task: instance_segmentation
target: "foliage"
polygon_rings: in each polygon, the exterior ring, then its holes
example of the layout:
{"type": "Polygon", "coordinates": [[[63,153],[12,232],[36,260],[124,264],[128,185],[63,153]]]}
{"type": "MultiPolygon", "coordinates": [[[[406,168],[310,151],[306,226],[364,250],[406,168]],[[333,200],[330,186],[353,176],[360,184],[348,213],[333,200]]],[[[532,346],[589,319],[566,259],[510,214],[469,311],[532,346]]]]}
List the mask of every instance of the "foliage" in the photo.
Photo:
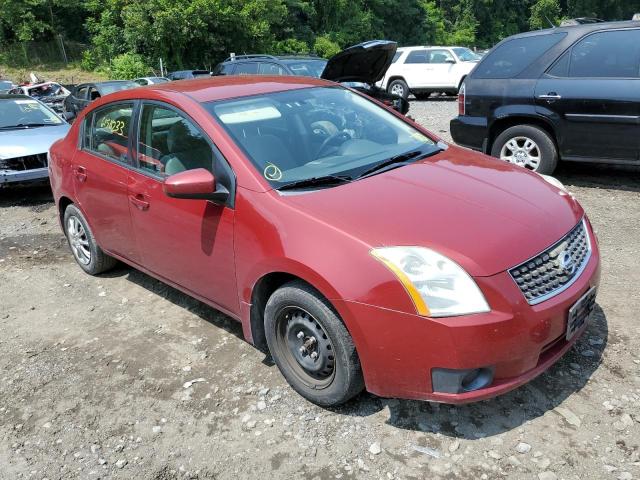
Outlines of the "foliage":
{"type": "Polygon", "coordinates": [[[144,58],[140,55],[132,53],[125,53],[119,55],[114,58],[109,68],[110,77],[114,79],[131,79],[148,75],[150,71],[150,67],[145,63],[144,58]]]}
{"type": "Polygon", "coordinates": [[[329,58],[341,51],[340,45],[331,40],[328,36],[324,35],[316,38],[314,44],[313,52],[319,56],[326,58],[329,58]]]}
{"type": "Polygon", "coordinates": [[[141,68],[145,65],[157,65],[161,59],[169,69],[210,67],[231,53],[304,53],[310,50],[324,56],[330,56],[345,47],[366,40],[381,38],[396,40],[400,45],[452,44],[487,48],[507,36],[530,29],[547,28],[549,19],[554,23],[565,17],[591,16],[606,19],[627,19],[640,10],[640,0],[298,0],[0,0],[0,57],[5,56],[9,46],[33,41],[54,42],[59,39],[90,44],[92,49],[82,57],[82,68],[92,69],[117,62],[124,70],[141,68]]]}
{"type": "Polygon", "coordinates": [[[92,71],[96,69],[99,65],[99,61],[96,55],[94,50],[85,50],[82,54],[82,58],[80,62],[80,68],[85,71],[92,71]]]}

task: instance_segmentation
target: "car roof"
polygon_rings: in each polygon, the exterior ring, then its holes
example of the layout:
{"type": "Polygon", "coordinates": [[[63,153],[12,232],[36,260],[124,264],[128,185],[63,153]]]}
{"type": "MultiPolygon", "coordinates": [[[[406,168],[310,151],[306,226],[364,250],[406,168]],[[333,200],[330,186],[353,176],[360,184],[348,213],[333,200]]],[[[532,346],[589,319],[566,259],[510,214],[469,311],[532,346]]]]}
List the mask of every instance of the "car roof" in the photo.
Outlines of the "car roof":
{"type": "Polygon", "coordinates": [[[582,36],[587,33],[599,31],[632,28],[640,28],[640,21],[627,20],[629,21],[620,21],[602,22],[573,25],[569,25],[561,27],[550,28],[521,33],[508,37],[508,39],[523,38],[544,34],[559,33],[567,33],[578,36],[582,36]]]}
{"type": "Polygon", "coordinates": [[[183,80],[166,83],[156,84],[118,92],[113,95],[121,99],[139,98],[141,89],[147,92],[156,92],[160,95],[172,92],[186,95],[198,102],[206,102],[297,89],[324,86],[337,86],[334,82],[309,77],[295,76],[281,76],[244,75],[240,76],[222,76],[183,80]]]}

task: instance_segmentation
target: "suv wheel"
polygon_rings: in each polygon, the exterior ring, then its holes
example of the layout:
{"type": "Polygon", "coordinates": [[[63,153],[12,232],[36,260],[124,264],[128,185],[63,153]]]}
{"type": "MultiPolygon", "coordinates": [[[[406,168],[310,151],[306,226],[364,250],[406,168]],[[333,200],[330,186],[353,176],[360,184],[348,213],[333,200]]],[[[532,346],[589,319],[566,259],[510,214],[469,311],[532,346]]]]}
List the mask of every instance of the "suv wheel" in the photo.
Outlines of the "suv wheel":
{"type": "Polygon", "coordinates": [[[408,86],[404,80],[400,79],[396,79],[391,82],[388,86],[387,92],[400,97],[404,99],[407,99],[409,95],[409,90],[408,86]]]}
{"type": "Polygon", "coordinates": [[[75,259],[79,266],[87,273],[91,275],[96,275],[112,268],[117,264],[117,260],[109,256],[98,246],[85,218],[78,208],[73,205],[69,205],[66,209],[64,215],[64,231],[75,259]]]}
{"type": "Polygon", "coordinates": [[[265,334],[270,353],[281,372],[291,386],[300,394],[312,402],[322,406],[332,406],[344,403],[362,391],[364,387],[364,382],[359,359],[352,339],[345,326],[324,298],[308,285],[299,281],[293,281],[276,290],[268,301],[265,310],[265,334]]]}
{"type": "Polygon", "coordinates": [[[498,136],[494,142],[491,151],[491,155],[502,160],[518,165],[541,174],[551,174],[555,170],[558,159],[558,154],[556,146],[550,135],[541,128],[531,125],[519,125],[507,129],[498,136]]]}

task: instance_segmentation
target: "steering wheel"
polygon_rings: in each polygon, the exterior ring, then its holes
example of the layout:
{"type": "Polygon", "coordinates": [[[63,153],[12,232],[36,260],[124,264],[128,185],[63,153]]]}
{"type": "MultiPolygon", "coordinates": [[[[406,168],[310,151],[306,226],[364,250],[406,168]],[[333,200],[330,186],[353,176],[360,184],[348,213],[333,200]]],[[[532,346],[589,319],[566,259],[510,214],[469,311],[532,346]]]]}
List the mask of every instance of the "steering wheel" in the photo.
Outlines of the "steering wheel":
{"type": "Polygon", "coordinates": [[[323,153],[329,146],[335,142],[339,142],[341,144],[352,138],[350,134],[344,131],[339,131],[332,134],[324,140],[317,151],[315,158],[321,158],[323,153]]]}

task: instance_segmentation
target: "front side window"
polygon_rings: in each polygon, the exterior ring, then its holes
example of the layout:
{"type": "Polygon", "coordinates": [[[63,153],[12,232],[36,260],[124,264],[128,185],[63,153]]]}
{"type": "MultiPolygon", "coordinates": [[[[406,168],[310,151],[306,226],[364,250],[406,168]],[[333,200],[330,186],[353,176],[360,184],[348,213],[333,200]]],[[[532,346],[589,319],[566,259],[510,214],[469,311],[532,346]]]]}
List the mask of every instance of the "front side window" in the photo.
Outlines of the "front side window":
{"type": "Polygon", "coordinates": [[[445,50],[429,50],[429,64],[437,64],[456,63],[454,57],[449,51],[445,50]]]}
{"type": "Polygon", "coordinates": [[[385,109],[355,93],[342,88],[318,87],[260,95],[252,97],[205,103],[205,107],[228,132],[267,181],[276,188],[313,178],[339,175],[356,178],[378,165],[400,156],[426,155],[441,150],[433,141],[385,109]]]}
{"type": "Polygon", "coordinates": [[[551,48],[560,42],[566,35],[566,33],[555,33],[551,34],[543,34],[518,38],[506,41],[494,49],[491,53],[484,57],[473,73],[473,78],[490,79],[498,79],[511,78],[520,74],[530,65],[551,48]]]}
{"type": "Polygon", "coordinates": [[[44,106],[36,100],[28,98],[19,98],[15,99],[4,99],[0,100],[0,130],[6,130],[19,129],[52,125],[59,125],[63,123],[61,119],[52,111],[44,106]]]}
{"type": "Polygon", "coordinates": [[[404,63],[407,64],[421,64],[428,63],[429,59],[428,50],[414,50],[409,53],[404,63]]]}
{"type": "Polygon", "coordinates": [[[234,74],[237,75],[253,75],[257,74],[258,70],[258,64],[254,62],[249,62],[245,63],[237,64],[234,74]]]}
{"type": "Polygon", "coordinates": [[[286,71],[280,66],[276,64],[268,62],[259,62],[258,73],[260,75],[274,75],[272,76],[286,75],[286,71]]]}
{"type": "Polygon", "coordinates": [[[139,169],[155,175],[166,176],[196,168],[204,168],[213,172],[213,153],[206,137],[189,119],[172,109],[152,104],[147,104],[143,106],[140,121],[140,129],[137,152],[139,169]]]}
{"type": "Polygon", "coordinates": [[[470,49],[465,47],[457,47],[453,49],[454,53],[458,56],[459,60],[463,62],[470,62],[477,61],[482,58],[470,49]]]}
{"type": "Polygon", "coordinates": [[[128,150],[129,134],[133,109],[133,104],[129,103],[123,103],[105,107],[96,111],[86,119],[85,128],[87,134],[85,138],[85,148],[113,160],[124,163],[129,163],[129,157],[128,150]]]}
{"type": "Polygon", "coordinates": [[[620,30],[618,31],[609,31],[592,34],[581,40],[566,54],[567,58],[559,61],[557,65],[557,76],[565,76],[577,78],[640,78],[640,30],[620,30]]]}
{"type": "Polygon", "coordinates": [[[321,59],[303,60],[299,60],[283,60],[282,62],[287,65],[294,75],[301,76],[306,76],[319,78],[322,74],[328,61],[321,59]]]}

